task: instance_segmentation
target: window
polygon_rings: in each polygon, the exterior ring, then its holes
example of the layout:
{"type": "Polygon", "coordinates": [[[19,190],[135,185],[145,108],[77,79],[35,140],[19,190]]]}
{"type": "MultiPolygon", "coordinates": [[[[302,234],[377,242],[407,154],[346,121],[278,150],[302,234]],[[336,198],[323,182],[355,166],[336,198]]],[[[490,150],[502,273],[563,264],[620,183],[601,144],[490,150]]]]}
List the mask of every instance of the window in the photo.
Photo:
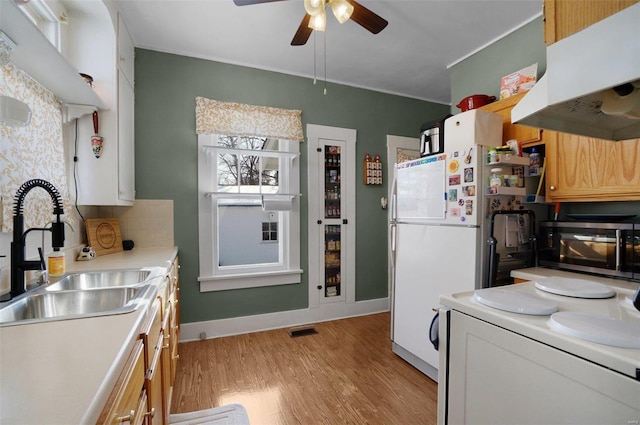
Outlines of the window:
{"type": "Polygon", "coordinates": [[[300,227],[299,144],[303,139],[301,116],[302,111],[218,101],[196,96],[195,117],[198,137],[199,237],[200,291],[209,291],[300,283],[300,227]],[[262,223],[270,223],[265,230],[262,223]]]}
{"type": "Polygon", "coordinates": [[[262,241],[265,242],[274,241],[278,241],[278,222],[262,222],[262,241]]]}
{"type": "Polygon", "coordinates": [[[31,0],[20,4],[20,7],[26,15],[38,28],[45,36],[58,50],[62,52],[63,42],[63,33],[61,23],[67,23],[68,18],[63,5],[60,1],[52,0],[31,0]]]}
{"type": "Polygon", "coordinates": [[[299,142],[252,136],[199,135],[199,182],[200,274],[201,290],[206,291],[296,283],[300,282],[299,252],[299,142]]]}

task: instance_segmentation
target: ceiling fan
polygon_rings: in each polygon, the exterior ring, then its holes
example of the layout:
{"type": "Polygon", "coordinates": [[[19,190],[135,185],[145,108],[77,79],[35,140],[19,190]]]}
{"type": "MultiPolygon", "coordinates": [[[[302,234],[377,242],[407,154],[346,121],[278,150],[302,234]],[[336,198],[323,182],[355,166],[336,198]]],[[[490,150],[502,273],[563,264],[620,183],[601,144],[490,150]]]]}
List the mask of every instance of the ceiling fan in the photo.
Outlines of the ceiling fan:
{"type": "MultiPolygon", "coordinates": [[[[291,42],[291,45],[297,46],[306,44],[313,30],[324,31],[326,23],[326,6],[329,5],[334,15],[339,22],[343,23],[350,19],[369,31],[374,34],[380,33],[388,24],[387,21],[375,13],[353,0],[304,0],[304,4],[306,12],[291,42]]],[[[283,0],[233,0],[236,6],[242,6],[279,1],[283,0]]]]}

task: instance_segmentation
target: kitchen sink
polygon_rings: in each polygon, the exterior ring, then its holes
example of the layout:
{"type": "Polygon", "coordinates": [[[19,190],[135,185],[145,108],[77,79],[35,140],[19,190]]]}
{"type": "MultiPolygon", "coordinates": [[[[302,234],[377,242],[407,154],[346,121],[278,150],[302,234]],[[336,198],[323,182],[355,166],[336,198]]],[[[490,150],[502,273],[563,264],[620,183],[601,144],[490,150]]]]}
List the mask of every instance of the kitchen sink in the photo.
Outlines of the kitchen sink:
{"type": "Polygon", "coordinates": [[[146,270],[135,269],[131,270],[122,270],[93,272],[77,273],[68,275],[57,282],[46,287],[47,291],[76,290],[83,290],[130,286],[135,286],[143,284],[151,275],[151,270],[146,270]]]}
{"type": "Polygon", "coordinates": [[[62,320],[127,313],[136,309],[147,292],[148,285],[137,287],[121,287],[86,290],[67,290],[37,293],[20,298],[0,310],[0,326],[38,322],[62,320]]]}

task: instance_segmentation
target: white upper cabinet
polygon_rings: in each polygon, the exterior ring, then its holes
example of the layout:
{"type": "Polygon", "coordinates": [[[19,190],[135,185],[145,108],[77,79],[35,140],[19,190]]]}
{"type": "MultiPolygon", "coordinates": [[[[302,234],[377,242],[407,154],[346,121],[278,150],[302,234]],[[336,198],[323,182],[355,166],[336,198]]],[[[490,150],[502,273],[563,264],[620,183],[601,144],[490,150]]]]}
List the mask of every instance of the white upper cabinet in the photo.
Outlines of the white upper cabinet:
{"type": "Polygon", "coordinates": [[[131,37],[123,21],[119,15],[118,18],[118,67],[124,74],[130,84],[134,86],[134,45],[131,37]]]}

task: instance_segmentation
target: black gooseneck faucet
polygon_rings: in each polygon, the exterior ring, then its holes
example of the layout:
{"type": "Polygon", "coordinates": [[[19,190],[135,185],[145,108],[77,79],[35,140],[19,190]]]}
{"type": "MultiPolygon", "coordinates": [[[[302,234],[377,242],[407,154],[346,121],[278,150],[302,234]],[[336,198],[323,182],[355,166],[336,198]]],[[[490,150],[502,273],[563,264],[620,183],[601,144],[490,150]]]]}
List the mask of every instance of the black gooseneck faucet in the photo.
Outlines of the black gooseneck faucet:
{"type": "Polygon", "coordinates": [[[65,235],[64,230],[64,222],[61,221],[61,215],[64,214],[62,199],[58,190],[50,183],[41,179],[31,179],[22,184],[16,193],[13,215],[13,240],[11,243],[11,282],[10,297],[12,298],[26,292],[25,276],[24,272],[27,270],[45,270],[44,258],[41,249],[39,250],[40,256],[40,261],[29,261],[25,260],[26,236],[31,230],[51,231],[52,235],[52,248],[58,249],[64,246],[65,235]],[[56,215],[56,221],[52,223],[51,228],[32,228],[23,232],[24,228],[24,219],[23,210],[24,200],[29,191],[35,187],[39,187],[45,190],[51,196],[54,208],[52,213],[56,215]]]}

